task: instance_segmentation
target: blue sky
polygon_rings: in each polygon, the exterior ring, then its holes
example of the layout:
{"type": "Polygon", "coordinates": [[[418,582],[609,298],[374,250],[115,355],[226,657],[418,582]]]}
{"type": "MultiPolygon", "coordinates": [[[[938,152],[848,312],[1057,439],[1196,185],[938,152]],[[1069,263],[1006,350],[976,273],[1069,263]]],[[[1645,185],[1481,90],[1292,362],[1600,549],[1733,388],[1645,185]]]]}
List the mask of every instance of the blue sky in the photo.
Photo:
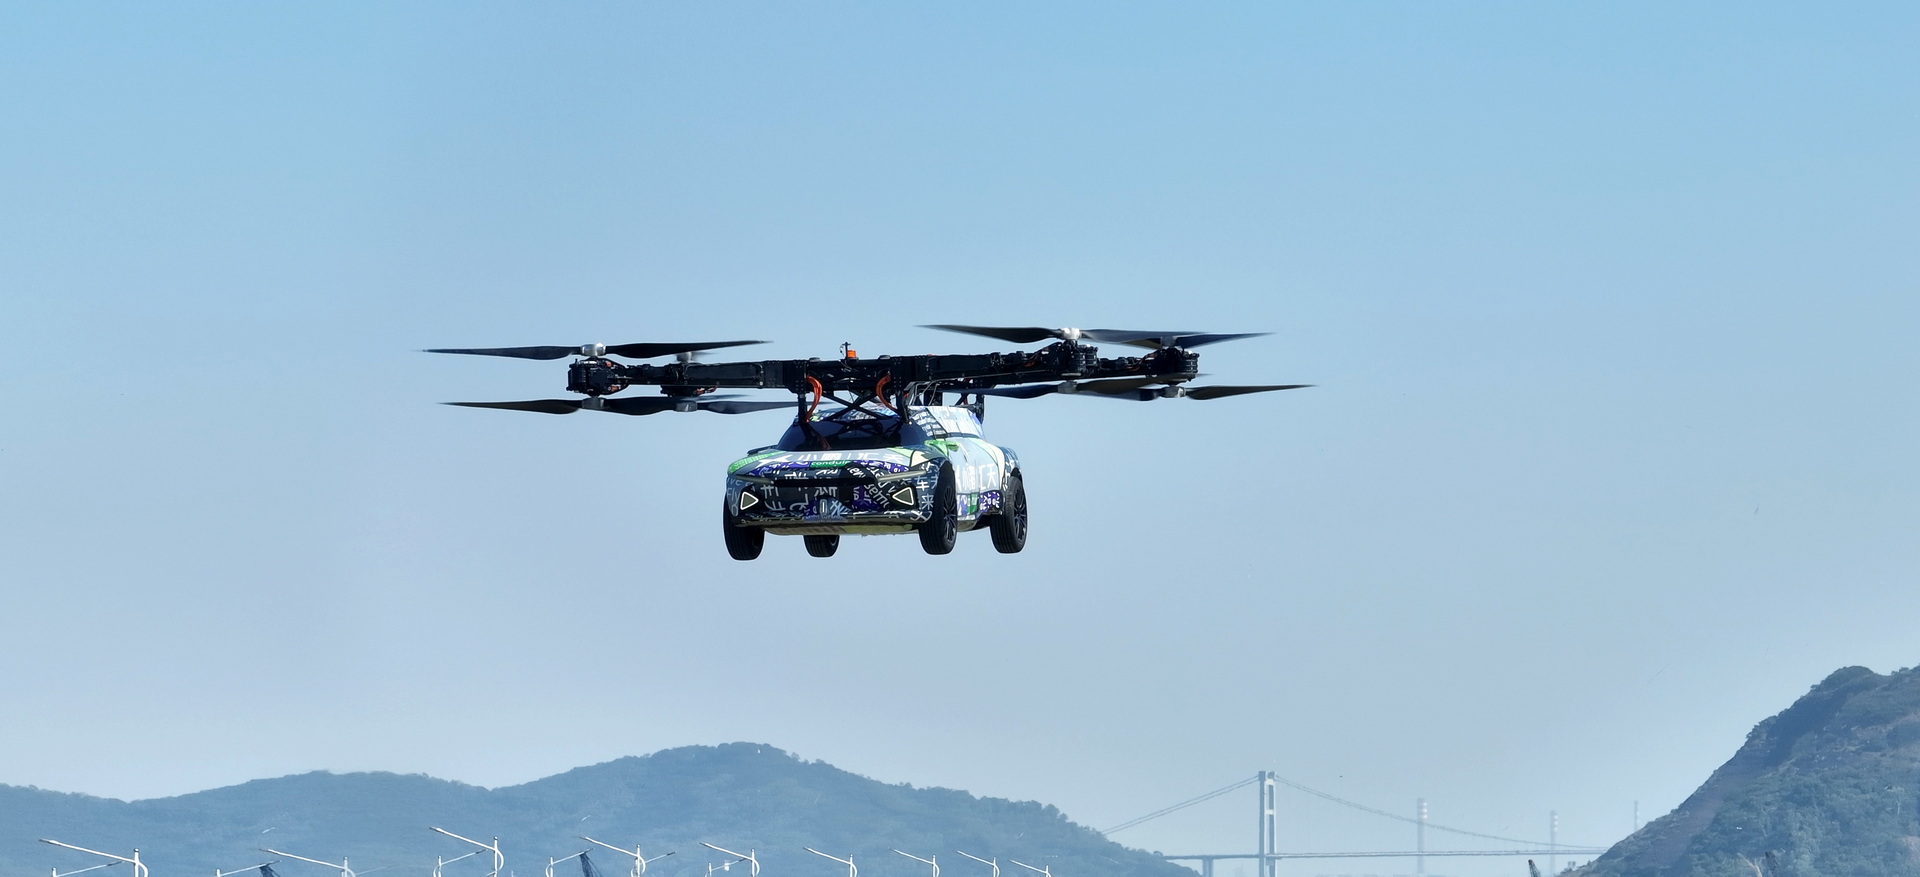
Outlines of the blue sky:
{"type": "MultiPolygon", "coordinates": [[[[663,746],[757,739],[881,778],[1048,801],[1094,826],[1112,825],[1263,768],[1348,798],[1488,832],[1537,836],[1557,809],[1564,839],[1604,843],[1676,804],[1763,719],[1836,667],[1915,664],[1920,466],[1915,463],[1920,203],[1920,15],[1909,5],[1658,4],[739,6],[468,4],[11,4],[0,19],[0,389],[0,586],[12,635],[0,644],[0,782],[145,798],[314,768],[418,771],[494,786],[663,746]],[[988,427],[1024,459],[1036,517],[1029,551],[1003,558],[975,536],[948,558],[923,557],[911,539],[858,539],[826,563],[780,539],[753,565],[726,561],[711,514],[726,462],[778,433],[779,417],[549,418],[437,407],[435,401],[556,396],[563,374],[535,363],[426,357],[420,347],[767,338],[766,357],[989,349],[914,326],[937,321],[1273,332],[1204,353],[1221,382],[1312,382],[1295,394],[1142,406],[1060,397],[994,405],[988,427]]],[[[1282,847],[1404,848],[1408,831],[1286,798],[1282,847]]],[[[1248,847],[1248,803],[1214,803],[1117,837],[1168,850],[1248,847]]],[[[1448,863],[1448,874],[1510,873],[1497,862],[1448,863]]]]}

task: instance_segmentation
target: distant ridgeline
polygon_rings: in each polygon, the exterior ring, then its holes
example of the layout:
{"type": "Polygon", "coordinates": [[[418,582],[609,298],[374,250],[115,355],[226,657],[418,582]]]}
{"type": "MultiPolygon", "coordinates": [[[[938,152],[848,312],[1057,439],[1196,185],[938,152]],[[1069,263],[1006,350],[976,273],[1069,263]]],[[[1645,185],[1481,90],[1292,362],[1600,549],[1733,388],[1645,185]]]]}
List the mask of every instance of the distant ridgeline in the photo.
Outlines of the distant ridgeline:
{"type": "Polygon", "coordinates": [[[1855,877],[1920,876],[1920,667],[1882,676],[1859,666],[1837,671],[1786,710],[1756,726],[1743,747],[1674,812],[1647,825],[1578,872],[1587,877],[1855,877]]]}
{"type": "MultiPolygon", "coordinates": [[[[889,847],[940,860],[945,877],[961,877],[988,868],[952,854],[955,849],[999,860],[1007,875],[1018,871],[1007,858],[1051,868],[1058,877],[1190,877],[1191,871],[1117,844],[1068,820],[1050,805],[977,797],[961,791],[883,784],[767,746],[740,743],[711,747],[688,747],[581,768],[518,786],[492,790],[418,775],[316,773],[266,780],[171,798],[131,802],[0,785],[0,874],[41,875],[99,864],[102,860],[37,842],[42,836],[125,856],[136,846],[156,877],[202,877],[264,861],[260,846],[330,861],[345,856],[358,872],[387,866],[398,877],[425,877],[438,856],[453,858],[473,849],[429,830],[434,825],[483,841],[499,835],[509,870],[522,877],[538,877],[548,861],[590,847],[576,836],[587,835],[625,848],[640,844],[649,857],[676,850],[677,855],[649,866],[648,876],[706,875],[705,863],[725,858],[697,845],[700,840],[743,852],[753,847],[769,875],[834,874],[835,865],[804,852],[806,846],[853,859],[871,876],[926,874],[929,868],[889,852],[889,847]]],[[[632,861],[594,847],[595,867],[607,877],[625,877],[632,861]]],[[[321,866],[290,861],[274,867],[284,877],[338,877],[321,866]]],[[[481,877],[490,865],[485,855],[447,866],[445,877],[481,877]]],[[[557,865],[556,877],[580,875],[578,862],[557,865]]],[[[132,877],[122,865],[94,877],[132,877]]]]}

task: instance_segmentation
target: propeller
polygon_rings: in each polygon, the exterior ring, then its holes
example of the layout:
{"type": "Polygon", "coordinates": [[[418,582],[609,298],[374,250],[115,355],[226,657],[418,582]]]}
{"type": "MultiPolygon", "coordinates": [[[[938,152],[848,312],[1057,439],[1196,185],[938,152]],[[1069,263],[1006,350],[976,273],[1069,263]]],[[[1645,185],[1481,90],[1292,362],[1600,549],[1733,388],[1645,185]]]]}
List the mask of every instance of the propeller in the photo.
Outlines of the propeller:
{"type": "Polygon", "coordinates": [[[1189,349],[1219,342],[1266,335],[1270,333],[1245,333],[1231,334],[1160,331],[1028,327],[994,327],[946,324],[930,324],[921,327],[996,338],[1018,344],[1035,343],[1051,339],[1076,342],[1083,339],[1106,343],[1124,344],[1152,349],[1176,347],[1189,349]]]}
{"type": "Polygon", "coordinates": [[[1056,393],[1061,391],[1062,384],[1039,384],[1035,385],[1000,387],[967,390],[965,392],[983,395],[1025,399],[1036,398],[1040,396],[1056,393]]]}
{"type": "Polygon", "coordinates": [[[791,402],[759,401],[713,401],[697,403],[700,410],[721,414],[741,414],[767,410],[792,409],[796,406],[791,402]]]}
{"type": "Polygon", "coordinates": [[[570,414],[581,409],[586,400],[559,400],[537,400],[498,402],[449,402],[444,404],[461,407],[484,408],[524,411],[560,415],[570,414]]]}
{"type": "Polygon", "coordinates": [[[1087,392],[1104,395],[1125,395],[1152,384],[1168,383],[1165,379],[1150,377],[1122,378],[1081,382],[1077,384],[1076,392],[1087,392]]]}
{"type": "Polygon", "coordinates": [[[1111,394],[1115,398],[1121,398],[1139,401],[1151,401],[1161,398],[1174,398],[1185,397],[1203,401],[1247,394],[1297,389],[1315,385],[1268,385],[1246,386],[1221,385],[1198,387],[1175,385],[1159,389],[1144,388],[1127,393],[1111,394]]]}
{"type": "Polygon", "coordinates": [[[575,355],[595,357],[609,354],[632,359],[642,359],[681,354],[689,354],[698,351],[765,343],[757,340],[684,343],[640,343],[616,345],[589,344],[576,347],[554,346],[542,346],[483,348],[431,349],[422,352],[494,356],[539,360],[555,360],[575,355]]]}
{"type": "Polygon", "coordinates": [[[1056,393],[1066,395],[1090,394],[1110,398],[1140,401],[1183,397],[1206,400],[1256,393],[1306,388],[1315,385],[1268,385],[1246,386],[1224,385],[1189,387],[1177,384],[1156,388],[1147,385],[1162,382],[1156,379],[1115,379],[1079,383],[1069,382],[1024,386],[987,388],[965,392],[1014,398],[1033,398],[1056,393]]]}
{"type": "Polygon", "coordinates": [[[793,402],[734,400],[719,398],[645,396],[610,398],[593,397],[571,400],[557,399],[498,402],[450,402],[445,404],[462,407],[525,411],[548,414],[563,415],[582,410],[597,410],[629,415],[640,416],[675,410],[700,411],[732,415],[779,409],[793,409],[793,402]]]}
{"type": "Polygon", "coordinates": [[[922,325],[926,328],[995,338],[1018,344],[1036,343],[1050,339],[1076,341],[1083,335],[1082,330],[1074,329],[1056,329],[1040,327],[991,327],[945,324],[922,325]]]}
{"type": "Polygon", "coordinates": [[[1154,377],[1109,379],[1081,382],[1064,382],[1053,384],[988,388],[975,390],[964,390],[960,392],[1016,398],[1033,398],[1054,393],[1071,394],[1084,392],[1107,395],[1126,394],[1153,383],[1165,383],[1164,379],[1154,377]]]}
{"type": "Polygon", "coordinates": [[[1264,336],[1271,333],[1186,333],[1164,332],[1135,332],[1119,330],[1086,330],[1086,334],[1098,341],[1122,344],[1151,349],[1174,348],[1189,349],[1225,341],[1264,336]]]}

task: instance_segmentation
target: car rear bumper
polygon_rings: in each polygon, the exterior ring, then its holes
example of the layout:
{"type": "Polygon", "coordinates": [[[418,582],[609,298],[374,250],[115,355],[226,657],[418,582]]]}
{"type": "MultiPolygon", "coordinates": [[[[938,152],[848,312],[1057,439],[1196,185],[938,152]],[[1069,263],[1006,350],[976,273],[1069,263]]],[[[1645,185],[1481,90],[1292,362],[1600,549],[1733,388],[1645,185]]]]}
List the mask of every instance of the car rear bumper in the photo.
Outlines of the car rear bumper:
{"type": "Polygon", "coordinates": [[[877,478],[868,472],[858,475],[832,474],[770,478],[728,477],[726,501],[738,525],[763,527],[771,532],[806,533],[904,532],[931,518],[935,473],[906,478],[877,478]]]}
{"type": "Polygon", "coordinates": [[[839,523],[810,523],[788,524],[771,523],[741,524],[745,526],[759,526],[769,534],[778,535],[885,535],[911,533],[917,529],[917,525],[909,523],[877,523],[843,522],[839,523]]]}

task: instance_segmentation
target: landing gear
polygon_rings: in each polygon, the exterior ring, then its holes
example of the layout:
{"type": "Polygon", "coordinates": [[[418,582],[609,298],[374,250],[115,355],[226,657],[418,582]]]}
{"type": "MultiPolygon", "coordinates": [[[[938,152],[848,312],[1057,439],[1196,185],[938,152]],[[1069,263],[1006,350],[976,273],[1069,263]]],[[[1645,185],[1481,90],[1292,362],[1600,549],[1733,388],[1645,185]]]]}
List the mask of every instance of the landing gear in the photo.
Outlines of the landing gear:
{"type": "Polygon", "coordinates": [[[840,536],[836,534],[829,534],[825,535],[806,535],[802,537],[808,554],[814,557],[824,558],[833,556],[836,552],[840,542],[840,536]]]}
{"type": "Polygon", "coordinates": [[[918,533],[923,549],[928,555],[948,555],[955,546],[959,529],[959,518],[955,478],[950,468],[942,466],[938,475],[932,501],[932,516],[918,527],[918,533]]]}
{"type": "Polygon", "coordinates": [[[765,530],[758,527],[745,527],[737,525],[737,519],[731,509],[723,504],[723,535],[729,556],[735,560],[748,561],[756,559],[762,552],[766,535],[765,530]]]}
{"type": "Polygon", "coordinates": [[[1024,547],[1028,531],[1028,511],[1022,475],[1016,471],[1010,475],[1002,497],[1001,509],[988,521],[993,544],[998,552],[1006,554],[1019,553],[1024,547]]]}

